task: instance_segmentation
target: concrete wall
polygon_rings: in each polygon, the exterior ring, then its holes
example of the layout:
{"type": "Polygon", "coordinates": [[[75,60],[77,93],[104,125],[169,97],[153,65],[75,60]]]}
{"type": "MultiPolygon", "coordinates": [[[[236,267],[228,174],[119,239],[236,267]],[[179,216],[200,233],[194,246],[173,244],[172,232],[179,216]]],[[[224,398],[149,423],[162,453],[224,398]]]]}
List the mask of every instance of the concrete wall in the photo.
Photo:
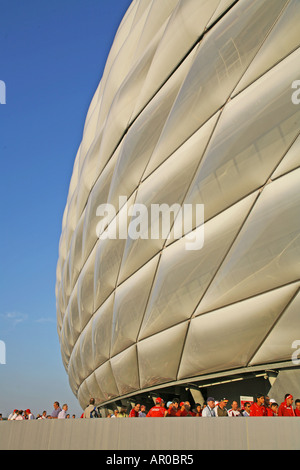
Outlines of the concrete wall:
{"type": "Polygon", "coordinates": [[[220,419],[198,418],[169,418],[101,419],[85,420],[81,419],[61,420],[5,421],[0,422],[0,450],[128,450],[208,450],[212,449],[223,450],[268,450],[272,449],[285,450],[300,450],[300,419],[276,417],[264,418],[224,418],[220,419]]]}

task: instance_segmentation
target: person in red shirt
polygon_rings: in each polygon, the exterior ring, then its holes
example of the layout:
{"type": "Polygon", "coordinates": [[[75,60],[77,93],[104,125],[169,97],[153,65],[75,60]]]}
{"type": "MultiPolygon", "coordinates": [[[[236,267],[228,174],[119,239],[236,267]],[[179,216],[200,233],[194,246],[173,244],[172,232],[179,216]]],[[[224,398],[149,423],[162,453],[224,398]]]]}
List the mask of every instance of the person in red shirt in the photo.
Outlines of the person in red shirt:
{"type": "Polygon", "coordinates": [[[267,412],[267,416],[274,416],[273,412],[271,408],[270,402],[270,398],[267,396],[265,396],[265,401],[264,405],[265,407],[267,412]]]}
{"type": "Polygon", "coordinates": [[[278,404],[274,401],[275,402],[271,402],[271,409],[273,416],[278,416],[278,404]]]}
{"type": "Polygon", "coordinates": [[[180,410],[178,414],[176,415],[179,416],[183,417],[190,416],[195,416],[195,413],[191,410],[191,406],[189,402],[187,401],[185,402],[181,402],[180,405],[180,410]]]}
{"type": "Polygon", "coordinates": [[[185,410],[184,402],[180,402],[176,415],[177,416],[183,416],[182,412],[183,414],[185,410]]]}
{"type": "Polygon", "coordinates": [[[177,414],[179,409],[179,402],[177,398],[174,398],[170,406],[168,408],[166,415],[168,417],[174,417],[179,415],[177,414]]]}
{"type": "Polygon", "coordinates": [[[255,416],[267,416],[267,410],[265,406],[264,405],[264,395],[260,394],[258,394],[256,398],[256,403],[253,403],[250,408],[250,417],[255,416]]]}
{"type": "Polygon", "coordinates": [[[300,399],[296,399],[295,402],[295,410],[294,408],[295,415],[296,417],[300,417],[300,399]]]}
{"type": "Polygon", "coordinates": [[[286,394],[285,396],[285,400],[283,401],[279,407],[278,412],[278,416],[295,416],[295,414],[292,406],[293,402],[293,396],[290,394],[286,394]]]}
{"type": "Polygon", "coordinates": [[[139,417],[140,405],[141,404],[136,404],[131,410],[129,414],[129,417],[139,417]]]}
{"type": "Polygon", "coordinates": [[[166,412],[166,410],[162,405],[162,399],[158,397],[159,398],[156,398],[155,406],[150,409],[146,416],[149,417],[164,417],[166,412]]]}
{"type": "Polygon", "coordinates": [[[187,401],[184,404],[185,408],[185,412],[186,414],[181,415],[183,416],[196,416],[196,413],[192,410],[191,405],[189,401],[187,401]]]}

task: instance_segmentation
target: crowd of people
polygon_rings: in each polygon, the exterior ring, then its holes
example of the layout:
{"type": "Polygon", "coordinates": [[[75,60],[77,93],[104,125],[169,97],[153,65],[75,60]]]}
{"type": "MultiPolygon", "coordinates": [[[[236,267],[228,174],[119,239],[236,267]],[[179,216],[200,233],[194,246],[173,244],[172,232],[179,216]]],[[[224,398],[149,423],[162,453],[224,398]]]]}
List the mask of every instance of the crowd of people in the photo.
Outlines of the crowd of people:
{"type": "Polygon", "coordinates": [[[228,399],[224,397],[217,401],[212,397],[208,397],[203,407],[198,403],[192,408],[189,401],[181,402],[176,398],[166,404],[160,397],[156,398],[155,405],[147,411],[145,405],[137,403],[130,411],[127,416],[125,407],[120,410],[116,409],[108,417],[112,418],[121,417],[214,417],[224,417],[222,416],[237,417],[266,416],[281,416],[300,417],[300,399],[295,399],[295,405],[293,408],[293,396],[290,394],[286,394],[282,403],[278,404],[275,400],[261,394],[257,394],[255,402],[244,402],[242,408],[234,399],[228,409],[228,399]]]}
{"type": "MultiPolygon", "coordinates": [[[[10,414],[7,419],[10,420],[14,420],[18,421],[20,420],[47,419],[68,419],[72,417],[68,412],[68,405],[64,403],[61,409],[58,401],[55,401],[53,405],[53,410],[50,415],[44,410],[41,414],[37,414],[36,416],[32,413],[30,409],[22,410],[14,409],[10,414]]],[[[72,418],[77,418],[73,413],[72,418]]]]}
{"type": "MultiPolygon", "coordinates": [[[[278,417],[300,417],[300,399],[296,399],[294,404],[294,397],[290,394],[286,394],[283,401],[279,404],[274,400],[262,394],[257,394],[255,402],[245,402],[241,407],[236,400],[232,401],[229,408],[228,405],[229,401],[226,397],[216,400],[212,397],[208,397],[206,401],[203,405],[197,403],[192,407],[189,401],[182,402],[177,398],[165,403],[163,399],[158,396],[155,400],[155,404],[147,412],[146,405],[137,402],[128,413],[125,407],[116,408],[107,418],[158,417],[222,417],[226,416],[231,417],[278,417]]],[[[50,415],[45,411],[35,417],[30,409],[22,410],[15,409],[8,417],[9,420],[56,419],[68,419],[72,416],[68,412],[68,405],[64,404],[60,407],[59,402],[55,401],[53,405],[53,410],[50,415]]],[[[100,418],[101,416],[95,403],[95,399],[91,398],[89,403],[79,418],[100,418]]],[[[73,413],[72,418],[76,418],[73,413]]]]}

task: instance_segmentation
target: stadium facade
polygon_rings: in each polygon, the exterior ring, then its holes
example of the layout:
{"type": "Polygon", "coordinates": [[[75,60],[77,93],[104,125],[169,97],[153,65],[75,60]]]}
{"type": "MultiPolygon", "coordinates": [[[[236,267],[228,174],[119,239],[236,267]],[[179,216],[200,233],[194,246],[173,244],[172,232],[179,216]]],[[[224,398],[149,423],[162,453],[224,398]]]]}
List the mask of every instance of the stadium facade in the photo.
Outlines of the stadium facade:
{"type": "MultiPolygon", "coordinates": [[[[300,2],[295,0],[133,0],[116,33],[101,80],[88,110],[81,143],[75,161],[62,223],[56,284],[57,324],[63,362],[69,377],[70,386],[83,409],[92,395],[100,407],[110,407],[160,395],[168,399],[178,396],[201,401],[209,393],[230,395],[233,389],[241,395],[278,388],[290,387],[299,372],[300,344],[300,296],[299,292],[300,226],[300,106],[297,101],[300,55],[300,2]],[[174,207],[173,224],[179,215],[178,207],[202,205],[205,218],[200,222],[191,214],[192,226],[176,238],[171,223],[169,232],[154,238],[141,231],[139,238],[128,236],[129,215],[137,207],[151,208],[155,204],[174,207]],[[199,249],[188,250],[185,241],[201,232],[204,241],[199,249]],[[100,218],[98,208],[104,204],[117,208],[113,217],[100,218]],[[111,225],[127,236],[106,237],[111,225]]],[[[160,226],[161,214],[147,226],[160,226]]],[[[148,216],[139,214],[141,227],[148,216]]]]}

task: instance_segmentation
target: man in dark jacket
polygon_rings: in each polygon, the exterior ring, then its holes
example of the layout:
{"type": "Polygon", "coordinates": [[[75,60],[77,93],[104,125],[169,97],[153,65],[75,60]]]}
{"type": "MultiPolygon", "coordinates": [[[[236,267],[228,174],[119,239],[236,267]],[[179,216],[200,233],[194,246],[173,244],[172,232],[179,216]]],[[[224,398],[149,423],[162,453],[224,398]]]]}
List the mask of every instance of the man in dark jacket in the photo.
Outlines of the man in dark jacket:
{"type": "Polygon", "coordinates": [[[219,401],[218,405],[215,409],[215,412],[217,417],[228,416],[228,412],[226,408],[227,402],[228,404],[228,399],[226,398],[221,398],[219,401]]]}

